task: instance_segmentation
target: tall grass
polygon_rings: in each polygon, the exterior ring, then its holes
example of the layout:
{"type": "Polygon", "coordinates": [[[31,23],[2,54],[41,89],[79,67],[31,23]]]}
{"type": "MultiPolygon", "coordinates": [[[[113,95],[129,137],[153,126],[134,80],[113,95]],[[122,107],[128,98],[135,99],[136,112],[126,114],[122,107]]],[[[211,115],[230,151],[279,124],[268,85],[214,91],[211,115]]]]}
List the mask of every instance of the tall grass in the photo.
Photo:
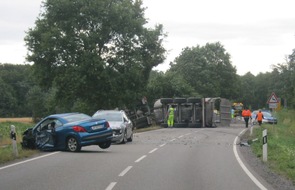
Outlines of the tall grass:
{"type": "Polygon", "coordinates": [[[285,176],[291,180],[292,180],[295,185],[295,116],[295,110],[283,110],[274,114],[278,119],[278,124],[275,125],[271,124],[264,124],[260,127],[255,129],[252,138],[256,138],[260,139],[251,145],[253,151],[258,157],[262,157],[262,131],[267,128],[267,135],[268,157],[268,161],[267,163],[271,169],[280,174],[285,176]]]}
{"type": "Polygon", "coordinates": [[[32,124],[27,123],[11,122],[1,122],[0,125],[0,164],[7,163],[5,162],[11,161],[18,158],[22,158],[30,156],[38,152],[37,150],[25,150],[21,148],[22,134],[26,129],[31,127],[34,125],[32,124]],[[14,154],[13,155],[12,141],[10,138],[10,125],[14,125],[16,129],[17,139],[16,137],[17,142],[18,152],[19,153],[17,158],[16,158],[14,154]]]}

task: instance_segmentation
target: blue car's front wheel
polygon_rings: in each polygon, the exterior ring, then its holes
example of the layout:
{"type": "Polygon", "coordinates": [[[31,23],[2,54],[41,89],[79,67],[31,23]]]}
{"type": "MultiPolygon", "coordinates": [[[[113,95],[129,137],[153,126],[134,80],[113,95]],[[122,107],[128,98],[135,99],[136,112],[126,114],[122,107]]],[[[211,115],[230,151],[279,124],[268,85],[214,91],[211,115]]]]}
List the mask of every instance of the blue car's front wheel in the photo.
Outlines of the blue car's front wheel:
{"type": "Polygon", "coordinates": [[[71,152],[77,152],[81,150],[81,147],[78,142],[76,138],[74,137],[69,137],[67,140],[66,144],[67,146],[67,150],[69,150],[71,152]]]}

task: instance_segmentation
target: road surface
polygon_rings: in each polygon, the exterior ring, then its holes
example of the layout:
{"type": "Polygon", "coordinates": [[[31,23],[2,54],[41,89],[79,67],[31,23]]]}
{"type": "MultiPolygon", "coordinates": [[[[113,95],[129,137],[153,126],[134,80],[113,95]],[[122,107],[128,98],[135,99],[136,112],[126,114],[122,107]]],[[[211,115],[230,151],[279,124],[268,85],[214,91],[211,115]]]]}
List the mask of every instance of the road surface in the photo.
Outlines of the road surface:
{"type": "Polygon", "coordinates": [[[96,146],[83,147],[81,152],[77,153],[63,152],[44,152],[41,157],[37,157],[17,162],[11,165],[4,165],[0,166],[0,189],[6,190],[20,190],[24,189],[31,190],[82,190],[194,190],[224,190],[237,189],[241,190],[272,189],[271,185],[267,183],[249,167],[239,152],[238,145],[239,141],[238,137],[245,128],[239,127],[203,128],[165,128],[153,131],[135,134],[133,142],[125,144],[113,144],[109,149],[103,150],[96,146]]]}

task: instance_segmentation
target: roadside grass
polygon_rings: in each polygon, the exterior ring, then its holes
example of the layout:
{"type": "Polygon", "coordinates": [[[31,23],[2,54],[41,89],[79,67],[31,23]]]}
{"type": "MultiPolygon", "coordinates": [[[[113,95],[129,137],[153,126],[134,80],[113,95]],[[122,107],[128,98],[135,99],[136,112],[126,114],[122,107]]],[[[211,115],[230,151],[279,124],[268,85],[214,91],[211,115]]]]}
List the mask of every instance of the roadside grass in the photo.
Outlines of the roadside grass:
{"type": "Polygon", "coordinates": [[[256,155],[262,159],[263,155],[262,148],[262,133],[264,129],[267,129],[267,141],[268,151],[267,160],[266,164],[268,165],[270,169],[277,173],[286,177],[292,181],[295,185],[295,119],[294,114],[295,116],[295,110],[283,110],[275,114],[278,119],[278,124],[263,124],[262,127],[258,127],[254,128],[252,136],[250,140],[257,138],[258,140],[251,143],[252,150],[256,155]]]}
{"type": "Polygon", "coordinates": [[[25,123],[21,122],[14,122],[6,121],[0,123],[0,164],[6,163],[14,160],[28,157],[39,152],[40,151],[36,150],[22,149],[21,146],[20,142],[22,141],[22,133],[28,128],[32,127],[33,125],[32,123],[26,122],[25,123]],[[15,156],[13,152],[12,141],[10,138],[10,125],[14,125],[16,129],[17,137],[16,136],[18,152],[18,157],[15,156]]]}

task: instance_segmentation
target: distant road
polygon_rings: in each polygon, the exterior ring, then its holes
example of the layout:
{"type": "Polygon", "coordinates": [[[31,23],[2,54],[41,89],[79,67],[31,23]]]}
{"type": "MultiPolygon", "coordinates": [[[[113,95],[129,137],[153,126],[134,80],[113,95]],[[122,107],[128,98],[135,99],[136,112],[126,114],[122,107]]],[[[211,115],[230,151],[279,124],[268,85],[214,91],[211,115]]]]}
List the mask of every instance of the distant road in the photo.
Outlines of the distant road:
{"type": "Polygon", "coordinates": [[[244,162],[242,157],[238,158],[235,154],[235,149],[239,153],[233,144],[236,138],[244,128],[240,127],[232,127],[230,128],[176,128],[170,129],[166,128],[153,131],[135,134],[134,141],[123,145],[112,145],[108,150],[103,150],[96,146],[83,147],[81,153],[59,152],[45,152],[44,155],[51,154],[51,155],[12,166],[0,166],[0,189],[6,190],[7,189],[20,190],[24,189],[33,190],[82,190],[188,190],[228,190],[237,189],[241,190],[272,189],[271,186],[253,172],[247,165],[241,166],[244,162]],[[246,168],[252,177],[251,179],[242,167],[246,168]],[[257,186],[256,180],[261,186],[257,186]]]}

